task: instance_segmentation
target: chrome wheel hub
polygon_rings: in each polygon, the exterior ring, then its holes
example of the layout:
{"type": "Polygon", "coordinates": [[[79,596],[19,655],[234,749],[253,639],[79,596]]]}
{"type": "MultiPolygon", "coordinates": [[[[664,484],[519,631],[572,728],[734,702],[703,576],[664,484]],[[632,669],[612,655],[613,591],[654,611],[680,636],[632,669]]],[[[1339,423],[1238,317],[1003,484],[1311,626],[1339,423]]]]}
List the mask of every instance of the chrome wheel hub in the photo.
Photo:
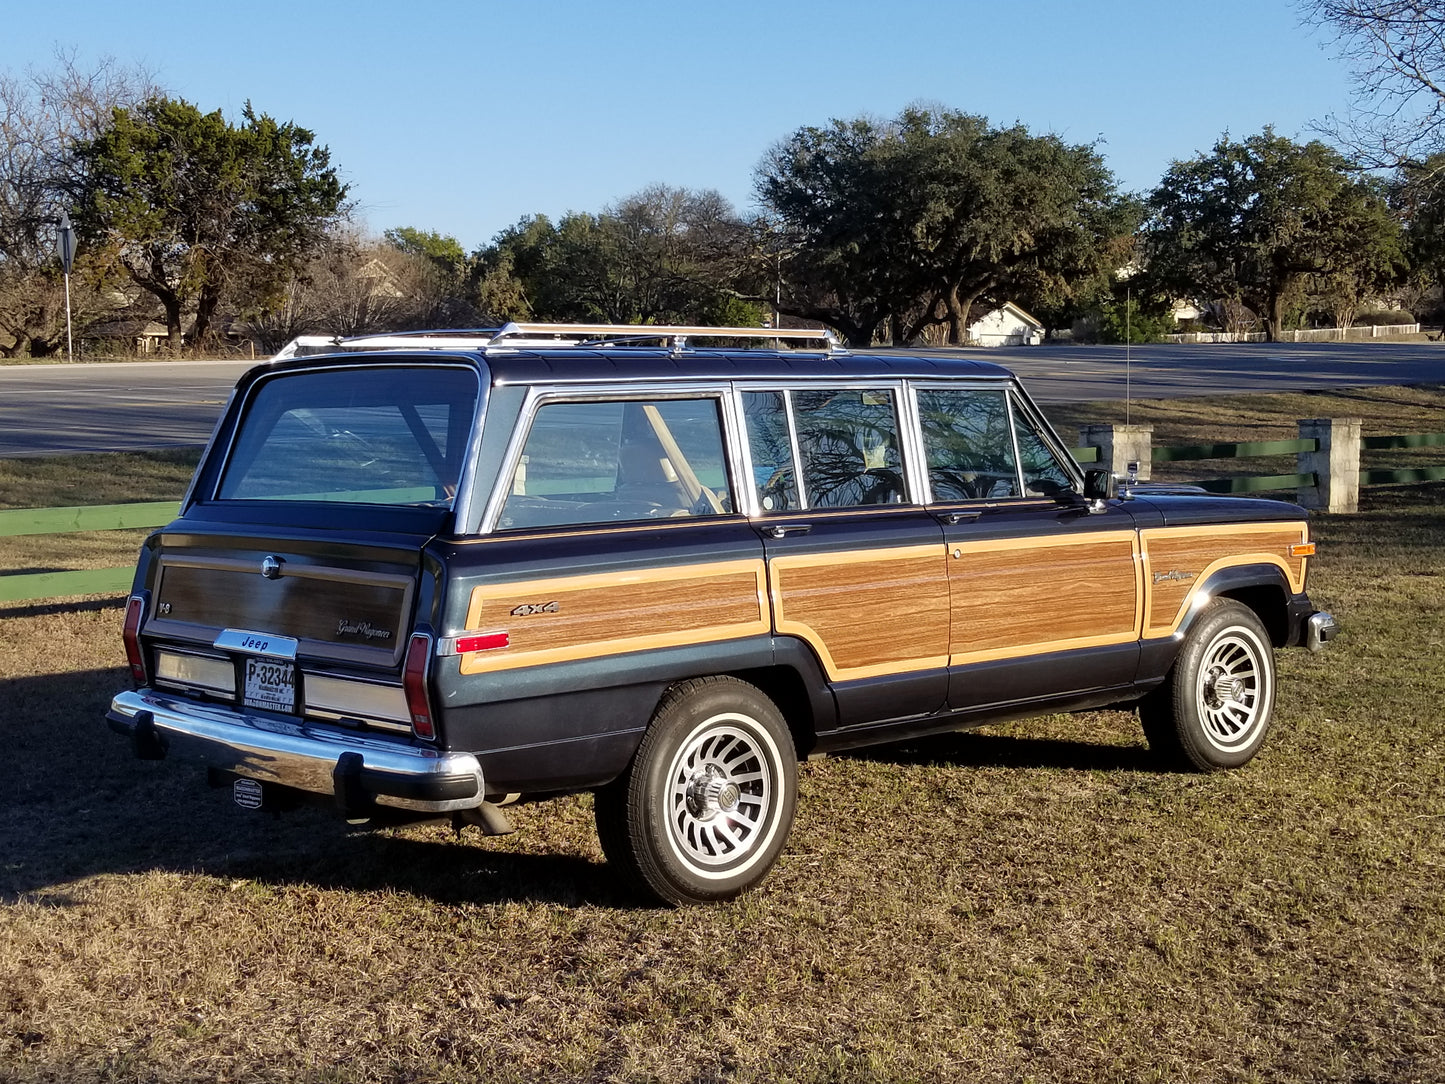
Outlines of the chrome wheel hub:
{"type": "Polygon", "coordinates": [[[700,726],[676,754],[669,773],[666,814],[670,839],[677,855],[691,866],[715,869],[745,864],[769,834],[775,799],[775,769],[765,744],[749,729],[723,715],[700,726]]]}
{"type": "Polygon", "coordinates": [[[1218,748],[1228,751],[1250,742],[1263,718],[1269,696],[1268,677],[1261,660],[1264,647],[1239,630],[1229,630],[1210,645],[1200,671],[1197,692],[1198,707],[1207,740],[1218,748]]]}

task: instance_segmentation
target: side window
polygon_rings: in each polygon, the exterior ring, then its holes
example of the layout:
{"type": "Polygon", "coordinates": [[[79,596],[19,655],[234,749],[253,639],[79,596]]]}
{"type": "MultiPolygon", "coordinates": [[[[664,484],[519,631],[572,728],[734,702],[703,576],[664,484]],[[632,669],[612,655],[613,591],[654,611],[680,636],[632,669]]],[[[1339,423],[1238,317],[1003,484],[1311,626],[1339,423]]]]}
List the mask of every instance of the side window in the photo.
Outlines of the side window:
{"type": "Polygon", "coordinates": [[[719,515],[731,510],[718,400],[709,399],[609,400],[545,403],[536,412],[498,520],[498,529],[603,523],[615,521],[719,515]]]}
{"type": "Polygon", "coordinates": [[[901,461],[898,419],[894,393],[886,389],[808,390],[791,392],[793,415],[800,455],[801,474],[808,508],[830,508],[902,503],[907,500],[901,461]]]}
{"type": "Polygon", "coordinates": [[[742,396],[755,487],[761,509],[766,512],[793,510],[800,507],[793,457],[792,443],[788,422],[786,397],[781,391],[744,392],[742,396]]]}
{"type": "Polygon", "coordinates": [[[1035,424],[1015,405],[1014,418],[1026,494],[1030,496],[1053,496],[1071,489],[1074,482],[1069,472],[1055,454],[1035,424]]]}
{"type": "Polygon", "coordinates": [[[934,501],[962,501],[1006,498],[1019,496],[1017,467],[1009,424],[1008,398],[1003,391],[960,389],[919,389],[918,405],[931,489],[934,501]]]}

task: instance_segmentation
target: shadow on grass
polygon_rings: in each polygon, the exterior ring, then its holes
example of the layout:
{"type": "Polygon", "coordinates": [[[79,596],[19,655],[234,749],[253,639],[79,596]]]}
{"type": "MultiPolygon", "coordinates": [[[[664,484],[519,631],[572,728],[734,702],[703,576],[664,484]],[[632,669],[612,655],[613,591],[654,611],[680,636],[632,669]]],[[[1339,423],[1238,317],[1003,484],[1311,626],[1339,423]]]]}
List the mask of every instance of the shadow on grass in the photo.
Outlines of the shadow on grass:
{"type": "MultiPolygon", "coordinates": [[[[7,902],[95,874],[165,871],[250,879],[277,885],[306,884],[365,891],[394,890],[449,903],[520,901],[630,908],[641,903],[606,865],[579,854],[526,854],[476,845],[476,828],[457,844],[353,829],[326,807],[304,807],[277,818],[232,807],[225,792],[208,789],[203,769],[185,762],[141,762],[103,720],[112,693],[129,685],[126,670],[118,668],[0,681],[0,735],[6,754],[0,758],[0,901],[7,902]]],[[[67,905],[63,892],[44,896],[49,905],[67,905]]]]}
{"type": "Polygon", "coordinates": [[[905,765],[946,765],[960,767],[996,767],[1090,771],[1129,771],[1158,772],[1159,764],[1144,745],[1122,746],[1053,739],[1044,739],[960,732],[940,735],[852,751],[842,755],[867,761],[905,765]]]}

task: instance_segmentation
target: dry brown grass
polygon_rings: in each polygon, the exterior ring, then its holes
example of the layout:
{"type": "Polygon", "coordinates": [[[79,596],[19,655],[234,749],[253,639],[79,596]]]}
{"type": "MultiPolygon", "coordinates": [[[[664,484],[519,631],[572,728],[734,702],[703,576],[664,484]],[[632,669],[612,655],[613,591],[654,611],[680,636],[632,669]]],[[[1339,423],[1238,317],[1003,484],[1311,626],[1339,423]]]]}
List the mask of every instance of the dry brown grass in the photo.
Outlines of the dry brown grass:
{"type": "Polygon", "coordinates": [[[356,834],[321,809],[272,820],[237,810],[182,765],[135,762],[100,720],[110,693],[125,684],[114,604],[0,611],[0,1079],[18,1081],[299,1080],[325,1082],[509,1080],[724,1081],[1438,1081],[1445,1077],[1445,906],[1440,898],[1445,861],[1445,485],[1368,493],[1362,515],[1316,519],[1323,546],[1311,593],[1344,620],[1348,633],[1324,654],[1283,653],[1277,732],[1247,770],[1204,777],[1154,771],[1130,714],[1060,716],[804,765],[798,821],[781,863],[758,891],[730,905],[673,912],[639,907],[602,864],[585,796],[520,809],[517,835],[492,840],[431,825],[356,834]]]}

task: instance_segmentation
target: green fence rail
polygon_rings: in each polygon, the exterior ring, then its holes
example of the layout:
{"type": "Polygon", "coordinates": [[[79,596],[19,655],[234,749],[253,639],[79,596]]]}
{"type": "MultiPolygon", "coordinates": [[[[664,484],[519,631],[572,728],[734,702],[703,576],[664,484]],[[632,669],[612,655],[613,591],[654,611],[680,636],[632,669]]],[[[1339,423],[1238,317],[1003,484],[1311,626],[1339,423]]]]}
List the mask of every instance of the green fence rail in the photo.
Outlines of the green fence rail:
{"type": "Polygon", "coordinates": [[[1369,437],[1363,437],[1361,442],[1363,449],[1380,450],[1407,449],[1445,445],[1445,433],[1429,433],[1425,434],[1413,434],[1369,437]]]}
{"type": "Polygon", "coordinates": [[[1151,449],[1151,462],[1176,462],[1208,459],[1260,457],[1318,451],[1319,441],[1313,438],[1255,442],[1231,443],[1191,446],[1159,447],[1151,449]]]}
{"type": "Polygon", "coordinates": [[[80,506],[30,509],[0,510],[0,537],[72,533],[76,532],[150,528],[165,525],[177,516],[180,503],[171,501],[103,506],[80,506]]]}
{"type": "MultiPolygon", "coordinates": [[[[179,502],[150,502],[104,506],[78,506],[55,508],[0,510],[0,537],[65,534],[89,531],[155,528],[170,522],[178,514],[179,502]]],[[[134,572],[133,566],[88,570],[34,572],[0,576],[0,603],[24,602],[81,595],[124,593],[130,586],[134,572]]]]}

